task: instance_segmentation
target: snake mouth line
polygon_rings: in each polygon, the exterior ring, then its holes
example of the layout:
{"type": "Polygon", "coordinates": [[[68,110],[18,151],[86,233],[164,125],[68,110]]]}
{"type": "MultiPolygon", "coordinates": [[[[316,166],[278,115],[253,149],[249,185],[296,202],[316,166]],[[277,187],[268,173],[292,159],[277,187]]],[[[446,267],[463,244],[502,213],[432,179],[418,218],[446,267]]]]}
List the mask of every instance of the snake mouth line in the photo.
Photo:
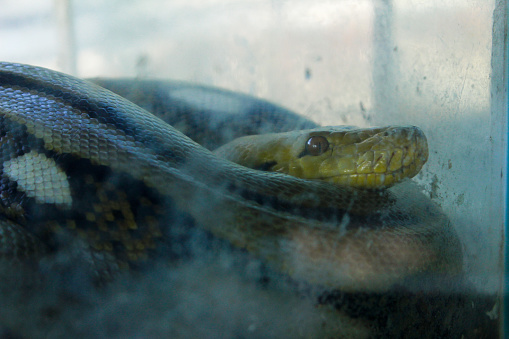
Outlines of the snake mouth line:
{"type": "Polygon", "coordinates": [[[317,179],[333,183],[339,185],[347,185],[353,187],[365,188],[369,189],[376,188],[387,188],[399,182],[406,177],[410,178],[414,176],[408,173],[417,173],[418,171],[416,164],[412,164],[412,165],[404,167],[398,170],[388,173],[365,173],[345,174],[341,174],[333,176],[317,178],[317,179]]]}

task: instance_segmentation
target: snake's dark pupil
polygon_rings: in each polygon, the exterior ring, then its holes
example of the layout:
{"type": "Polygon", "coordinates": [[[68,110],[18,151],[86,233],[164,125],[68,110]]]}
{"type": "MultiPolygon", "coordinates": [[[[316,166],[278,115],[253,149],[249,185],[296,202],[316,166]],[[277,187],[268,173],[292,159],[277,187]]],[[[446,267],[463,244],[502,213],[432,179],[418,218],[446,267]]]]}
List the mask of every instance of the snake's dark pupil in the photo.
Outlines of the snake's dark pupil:
{"type": "Polygon", "coordinates": [[[323,154],[328,149],[329,145],[329,144],[326,138],[322,136],[311,136],[306,143],[306,153],[313,156],[317,156],[323,154]]]}

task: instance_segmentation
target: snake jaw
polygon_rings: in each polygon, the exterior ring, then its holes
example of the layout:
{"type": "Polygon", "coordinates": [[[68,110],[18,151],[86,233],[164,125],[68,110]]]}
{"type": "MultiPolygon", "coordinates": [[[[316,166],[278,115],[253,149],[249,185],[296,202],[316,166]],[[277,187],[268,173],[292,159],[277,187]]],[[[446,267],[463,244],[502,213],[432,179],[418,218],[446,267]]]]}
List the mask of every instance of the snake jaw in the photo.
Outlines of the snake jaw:
{"type": "MultiPolygon", "coordinates": [[[[337,176],[320,178],[319,180],[326,181],[338,185],[344,186],[348,186],[360,188],[372,189],[389,187],[401,181],[406,178],[411,178],[407,173],[410,171],[400,170],[388,174],[384,173],[355,174],[339,175],[337,176]]],[[[419,172],[414,170],[411,172],[419,172]]]]}

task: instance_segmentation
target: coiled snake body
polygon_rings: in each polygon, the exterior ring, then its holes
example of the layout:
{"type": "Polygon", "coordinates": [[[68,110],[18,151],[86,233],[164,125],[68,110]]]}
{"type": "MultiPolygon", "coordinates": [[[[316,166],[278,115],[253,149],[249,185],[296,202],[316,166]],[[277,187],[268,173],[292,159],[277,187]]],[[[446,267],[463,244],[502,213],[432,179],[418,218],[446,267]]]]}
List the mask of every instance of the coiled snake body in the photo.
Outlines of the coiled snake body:
{"type": "MultiPolygon", "coordinates": [[[[1,199],[0,250],[5,260],[38,258],[55,252],[69,236],[78,240],[89,255],[93,270],[102,276],[127,268],[136,268],[157,254],[169,228],[176,222],[174,210],[183,211],[198,225],[265,260],[272,266],[298,280],[330,288],[353,291],[383,291],[409,277],[421,274],[456,274],[461,268],[461,251],[457,237],[443,213],[413,186],[402,184],[382,191],[362,190],[246,168],[220,158],[158,118],[121,97],[89,82],[37,67],[2,62],[0,66],[0,111],[1,199]]],[[[311,123],[291,117],[287,119],[300,127],[313,127],[311,123]]],[[[212,148],[225,141],[215,138],[208,147],[212,148]]],[[[389,136],[390,128],[374,132],[389,136]]],[[[226,133],[228,140],[237,136],[226,133]]]]}

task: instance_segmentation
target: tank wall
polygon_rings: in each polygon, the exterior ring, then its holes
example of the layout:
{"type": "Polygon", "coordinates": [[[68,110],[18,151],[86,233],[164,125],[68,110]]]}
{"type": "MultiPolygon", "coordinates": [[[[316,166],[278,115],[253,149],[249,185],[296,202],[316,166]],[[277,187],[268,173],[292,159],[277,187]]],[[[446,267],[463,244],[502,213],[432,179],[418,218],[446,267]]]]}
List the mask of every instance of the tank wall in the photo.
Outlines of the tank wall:
{"type": "MultiPolygon", "coordinates": [[[[442,206],[456,227],[464,245],[466,272],[481,290],[492,291],[499,289],[502,239],[503,186],[500,179],[506,175],[501,160],[505,151],[505,112],[501,113],[500,94],[496,89],[500,84],[498,66],[504,61],[502,56],[491,59],[502,41],[492,40],[495,1],[347,1],[254,1],[214,0],[205,3],[197,0],[165,1],[94,1],[74,1],[75,49],[77,75],[83,77],[106,76],[110,77],[127,76],[167,78],[192,81],[218,86],[266,98],[308,116],[322,125],[347,124],[365,126],[395,124],[419,125],[427,134],[431,152],[429,162],[416,180],[433,200],[442,206]]],[[[34,64],[58,69],[63,67],[55,8],[53,1],[4,0],[0,17],[0,59],[34,64]]]]}

